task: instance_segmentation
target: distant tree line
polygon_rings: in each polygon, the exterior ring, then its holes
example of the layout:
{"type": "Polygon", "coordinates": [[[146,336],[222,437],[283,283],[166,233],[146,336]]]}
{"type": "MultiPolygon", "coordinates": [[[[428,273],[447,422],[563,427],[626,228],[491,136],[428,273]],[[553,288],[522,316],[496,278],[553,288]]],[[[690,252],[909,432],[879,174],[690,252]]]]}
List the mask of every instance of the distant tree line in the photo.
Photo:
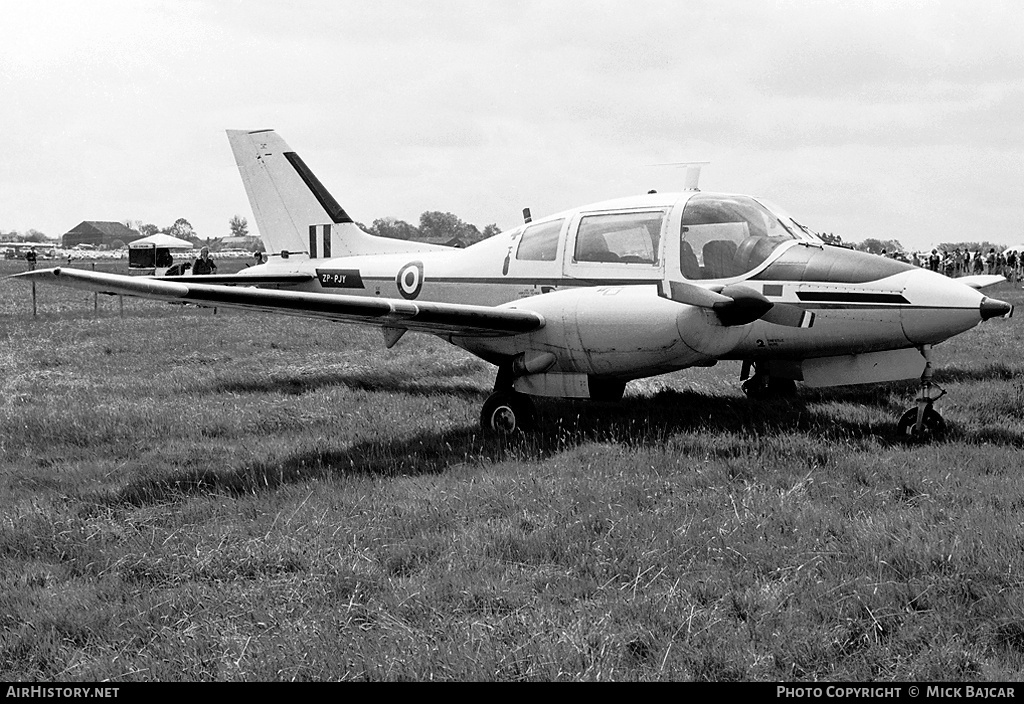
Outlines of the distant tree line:
{"type": "MultiPolygon", "coordinates": [[[[482,230],[475,225],[467,222],[450,212],[426,211],[420,215],[418,226],[393,217],[376,218],[370,225],[355,223],[363,230],[377,236],[405,240],[439,242],[457,241],[464,245],[469,245],[487,238],[501,231],[496,223],[488,224],[482,230]]],[[[127,227],[136,231],[143,237],[164,233],[190,242],[198,246],[206,245],[212,240],[201,238],[187,218],[179,218],[171,224],[163,226],[134,219],[127,219],[123,221],[127,227]]],[[[45,234],[37,230],[31,229],[24,233],[13,231],[6,233],[0,232],[0,239],[11,241],[42,242],[51,241],[45,234]]],[[[235,214],[228,222],[230,237],[244,237],[250,235],[247,219],[235,214]]]]}
{"type": "MultiPolygon", "coordinates": [[[[427,211],[421,214],[418,226],[393,217],[386,217],[374,220],[371,225],[356,223],[358,227],[371,234],[388,238],[417,241],[448,242],[456,239],[464,245],[475,243],[500,232],[500,228],[495,224],[489,224],[481,230],[473,224],[465,222],[451,212],[427,211]]],[[[191,224],[185,218],[179,218],[173,225],[162,228],[152,224],[143,224],[139,221],[126,223],[131,227],[139,231],[142,237],[161,232],[201,245],[205,243],[194,231],[191,224]]],[[[230,237],[243,237],[249,235],[247,219],[236,214],[229,221],[230,237]]]]}
{"type": "Polygon", "coordinates": [[[363,230],[374,235],[396,239],[419,241],[443,242],[457,241],[466,246],[487,238],[500,232],[500,228],[494,223],[487,225],[481,231],[477,226],[465,222],[451,212],[427,211],[421,214],[418,227],[394,217],[387,217],[374,220],[371,225],[356,223],[363,230]]]}
{"type": "Polygon", "coordinates": [[[35,229],[30,229],[23,233],[14,230],[7,232],[0,231],[0,240],[11,242],[37,242],[44,243],[49,240],[45,234],[35,229]]]}

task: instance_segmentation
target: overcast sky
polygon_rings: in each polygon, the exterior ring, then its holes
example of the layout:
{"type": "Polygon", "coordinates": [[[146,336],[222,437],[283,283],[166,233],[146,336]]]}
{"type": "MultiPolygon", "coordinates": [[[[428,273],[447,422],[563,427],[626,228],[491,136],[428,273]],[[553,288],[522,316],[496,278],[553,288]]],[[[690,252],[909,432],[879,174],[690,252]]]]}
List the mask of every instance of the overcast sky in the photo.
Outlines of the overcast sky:
{"type": "Polygon", "coordinates": [[[184,216],[202,237],[226,236],[230,217],[239,213],[255,226],[224,130],[276,128],[354,218],[365,223],[390,215],[416,224],[423,210],[451,211],[471,224],[514,227],[528,205],[536,216],[611,197],[682,188],[685,170],[651,164],[707,159],[700,189],[761,195],[779,204],[810,226],[855,241],[877,236],[920,249],[942,241],[1024,242],[1024,4],[1018,0],[889,2],[667,0],[545,2],[429,0],[317,1],[0,0],[0,231],[37,229],[55,238],[83,220],[138,220],[164,227],[184,216]]]}

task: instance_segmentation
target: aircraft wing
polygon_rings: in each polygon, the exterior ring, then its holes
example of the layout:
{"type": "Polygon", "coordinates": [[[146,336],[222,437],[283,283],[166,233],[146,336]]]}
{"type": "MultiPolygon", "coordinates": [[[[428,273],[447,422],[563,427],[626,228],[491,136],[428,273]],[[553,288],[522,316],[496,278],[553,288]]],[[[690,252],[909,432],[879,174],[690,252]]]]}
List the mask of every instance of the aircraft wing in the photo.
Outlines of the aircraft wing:
{"type": "Polygon", "coordinates": [[[955,278],[957,282],[962,283],[972,288],[979,290],[986,287],[1006,281],[1005,276],[994,275],[973,275],[963,276],[955,278]]]}
{"type": "Polygon", "coordinates": [[[10,277],[57,284],[112,295],[122,295],[175,302],[249,309],[342,322],[359,323],[439,334],[499,336],[529,332],[541,328],[546,321],[539,313],[514,308],[410,301],[404,300],[220,285],[197,282],[210,277],[182,277],[178,280],[120,275],[69,268],[54,268],[26,272],[10,277]]]}
{"type": "MultiPolygon", "coordinates": [[[[207,284],[240,285],[250,286],[271,285],[295,285],[311,281],[317,278],[310,274],[294,273],[296,274],[264,274],[256,275],[226,274],[222,275],[214,274],[202,275],[202,283],[207,284]]],[[[183,276],[163,276],[158,278],[162,281],[167,281],[187,283],[197,282],[197,277],[193,275],[185,275],[183,276]]]]}

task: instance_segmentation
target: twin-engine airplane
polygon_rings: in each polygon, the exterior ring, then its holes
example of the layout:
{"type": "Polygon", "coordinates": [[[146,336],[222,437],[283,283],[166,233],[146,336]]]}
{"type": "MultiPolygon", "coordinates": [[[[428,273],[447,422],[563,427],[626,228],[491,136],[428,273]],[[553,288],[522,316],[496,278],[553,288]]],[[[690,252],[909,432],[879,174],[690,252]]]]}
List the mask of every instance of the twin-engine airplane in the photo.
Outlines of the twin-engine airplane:
{"type": "Polygon", "coordinates": [[[931,381],[930,347],[990,318],[1009,315],[1013,307],[976,290],[1003,277],[953,279],[897,261],[828,245],[781,210],[756,197],[698,192],[694,175],[684,193],[652,193],[589,205],[531,221],[463,249],[376,237],[361,230],[304,163],[273,130],[227,132],[269,260],[235,274],[150,278],[59,268],[27,272],[17,277],[119,295],[249,309],[379,326],[389,348],[408,331],[431,333],[497,366],[495,389],[482,406],[481,423],[486,430],[506,433],[530,426],[534,416],[531,396],[619,400],[628,381],[725,360],[742,360],[743,388],[750,396],[792,392],[796,380],[817,387],[921,378],[921,394],[898,422],[899,434],[922,438],[942,431],[945,424],[932,405],[942,393],[931,381]]]}

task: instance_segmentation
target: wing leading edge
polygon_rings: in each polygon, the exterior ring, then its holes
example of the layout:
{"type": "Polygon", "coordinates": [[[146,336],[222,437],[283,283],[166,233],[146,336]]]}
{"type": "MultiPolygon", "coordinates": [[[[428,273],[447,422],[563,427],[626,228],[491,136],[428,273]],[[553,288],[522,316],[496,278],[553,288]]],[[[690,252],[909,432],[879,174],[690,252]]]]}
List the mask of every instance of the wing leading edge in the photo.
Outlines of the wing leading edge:
{"type": "Polygon", "coordinates": [[[393,299],[279,290],[153,279],[64,268],[55,268],[21,273],[11,277],[40,281],[112,295],[124,295],[159,300],[248,309],[352,323],[360,323],[432,333],[478,336],[497,336],[526,333],[543,327],[545,318],[536,312],[512,308],[410,301],[393,299]]]}

